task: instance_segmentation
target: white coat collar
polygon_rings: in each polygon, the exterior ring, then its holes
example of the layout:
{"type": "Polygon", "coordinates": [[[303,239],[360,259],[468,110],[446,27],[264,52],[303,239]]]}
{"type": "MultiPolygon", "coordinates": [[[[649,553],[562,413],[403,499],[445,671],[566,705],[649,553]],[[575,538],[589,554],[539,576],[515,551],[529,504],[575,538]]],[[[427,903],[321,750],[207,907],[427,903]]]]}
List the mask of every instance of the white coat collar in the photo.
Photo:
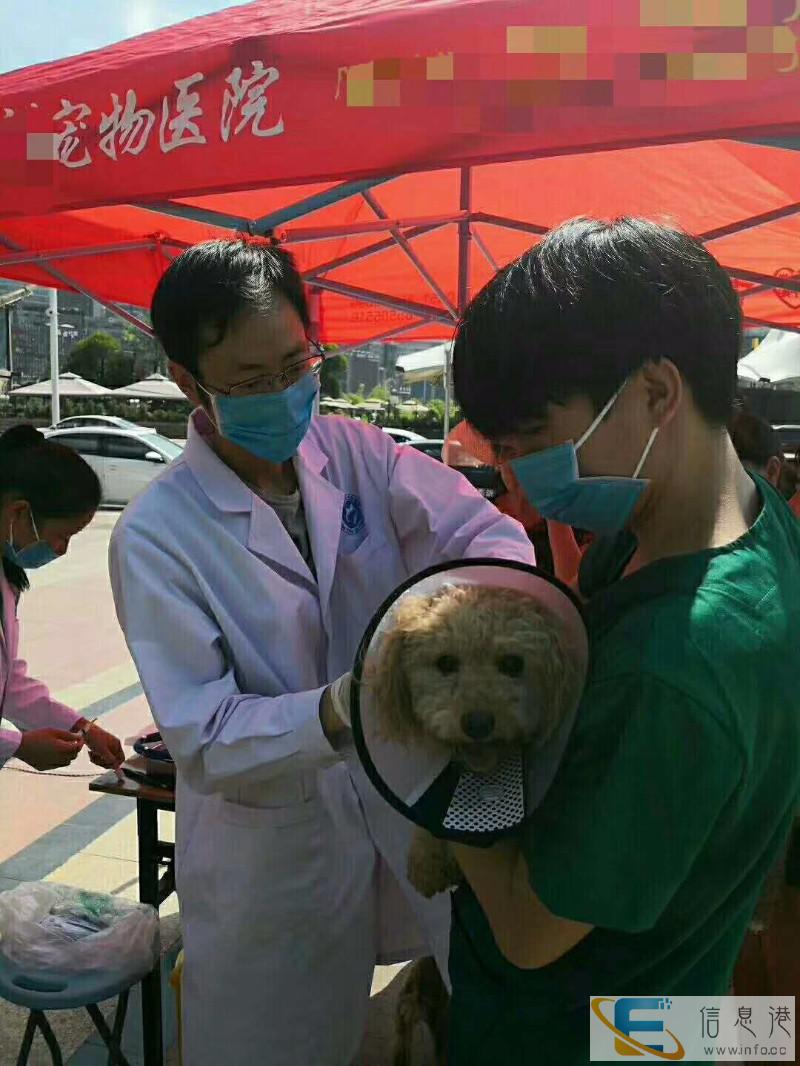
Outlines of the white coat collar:
{"type": "MultiPolygon", "coordinates": [[[[264,558],[290,570],[313,582],[313,578],[306,564],[283,528],[280,520],[271,508],[254,508],[255,496],[247,486],[214,452],[207,440],[210,423],[203,409],[197,409],[190,418],[187,445],[182,455],[201,488],[213,504],[224,513],[251,513],[248,547],[264,558]]],[[[319,445],[320,427],[315,420],[298,451],[296,466],[316,571],[320,607],[324,618],[327,612],[337,561],[345,494],[323,476],[329,458],[319,445]]]]}
{"type": "MultiPolygon", "coordinates": [[[[216,455],[208,440],[211,428],[211,423],[202,408],[197,408],[189,418],[187,443],[183,453],[183,458],[202,489],[214,505],[221,511],[246,513],[252,510],[253,494],[244,482],[216,455]]],[[[298,475],[305,468],[311,475],[320,475],[329,460],[313,438],[313,429],[302,442],[298,451],[298,475]]]]}

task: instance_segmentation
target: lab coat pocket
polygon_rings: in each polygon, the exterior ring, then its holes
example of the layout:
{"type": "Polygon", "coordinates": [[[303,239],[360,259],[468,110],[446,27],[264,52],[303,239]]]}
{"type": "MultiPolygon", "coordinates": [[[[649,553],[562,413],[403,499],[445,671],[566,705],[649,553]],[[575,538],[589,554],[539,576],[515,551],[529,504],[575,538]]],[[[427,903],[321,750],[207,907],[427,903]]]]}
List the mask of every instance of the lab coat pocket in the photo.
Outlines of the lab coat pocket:
{"type": "Polygon", "coordinates": [[[362,539],[354,543],[352,538],[346,533],[342,533],[339,549],[339,563],[345,562],[348,564],[359,565],[377,551],[386,547],[386,540],[375,534],[367,535],[362,539]]]}
{"type": "Polygon", "coordinates": [[[294,777],[252,785],[240,786],[236,798],[223,798],[221,815],[223,820],[229,824],[247,828],[276,828],[305,822],[319,816],[321,806],[320,799],[313,782],[306,780],[302,774],[294,777]]]}

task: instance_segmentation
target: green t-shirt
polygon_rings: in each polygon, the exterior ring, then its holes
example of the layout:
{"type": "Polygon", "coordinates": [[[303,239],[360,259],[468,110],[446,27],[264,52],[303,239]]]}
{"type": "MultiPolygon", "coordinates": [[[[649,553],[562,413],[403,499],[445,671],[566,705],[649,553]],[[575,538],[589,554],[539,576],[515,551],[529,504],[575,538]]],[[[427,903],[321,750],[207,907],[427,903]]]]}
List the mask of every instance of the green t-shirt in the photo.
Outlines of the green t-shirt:
{"type": "Polygon", "coordinates": [[[601,548],[586,555],[587,572],[602,558],[608,580],[595,573],[581,585],[597,588],[587,607],[592,659],[585,693],[568,749],[551,790],[523,832],[522,843],[533,889],[552,913],[597,927],[579,944],[551,965],[535,970],[518,970],[500,954],[475,895],[465,886],[454,895],[450,966],[454,990],[451,1029],[451,1066],[584,1066],[588,1061],[589,995],[724,995],[729,990],[734,964],[765,878],[783,849],[800,793],[800,701],[796,676],[800,635],[800,524],[777,493],[759,478],[764,505],[750,532],[725,548],[661,560],[619,581],[620,557],[601,548]]]}

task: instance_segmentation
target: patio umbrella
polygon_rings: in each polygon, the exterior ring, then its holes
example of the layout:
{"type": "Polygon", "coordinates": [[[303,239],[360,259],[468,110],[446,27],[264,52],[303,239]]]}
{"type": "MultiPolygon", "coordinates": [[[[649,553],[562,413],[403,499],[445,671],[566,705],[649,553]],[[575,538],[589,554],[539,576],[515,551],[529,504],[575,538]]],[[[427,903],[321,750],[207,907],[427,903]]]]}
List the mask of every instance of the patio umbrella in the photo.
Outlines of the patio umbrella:
{"type": "Polygon", "coordinates": [[[354,405],[347,401],[344,400],[327,397],[320,400],[320,407],[328,408],[336,410],[354,410],[354,405]]]}
{"type": "Polygon", "coordinates": [[[122,398],[164,401],[179,401],[188,402],[178,386],[173,380],[157,372],[140,381],[114,390],[114,395],[122,398]]]}
{"type": "MultiPolygon", "coordinates": [[[[60,396],[70,398],[88,398],[112,395],[112,391],[102,386],[87,380],[73,373],[67,372],[60,374],[58,379],[59,385],[58,390],[60,396]]],[[[14,389],[8,394],[12,397],[51,397],[52,387],[50,379],[14,389]]]]}

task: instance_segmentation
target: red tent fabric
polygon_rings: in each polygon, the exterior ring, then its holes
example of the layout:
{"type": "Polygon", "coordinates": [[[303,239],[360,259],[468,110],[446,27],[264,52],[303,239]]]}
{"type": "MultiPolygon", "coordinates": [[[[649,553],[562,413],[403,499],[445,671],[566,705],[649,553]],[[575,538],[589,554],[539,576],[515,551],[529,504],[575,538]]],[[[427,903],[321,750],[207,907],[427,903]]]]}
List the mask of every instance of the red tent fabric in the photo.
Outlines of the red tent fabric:
{"type": "Polygon", "coordinates": [[[580,0],[566,7],[552,0],[316,0],[262,0],[87,54],[0,77],[0,274],[36,284],[74,287],[114,306],[120,301],[145,306],[168,259],[188,243],[237,231],[272,234],[293,247],[315,295],[313,305],[323,339],[345,343],[404,334],[419,340],[447,337],[468,294],[552,225],[576,214],[640,214],[673,221],[702,236],[738,281],[747,318],[783,328],[800,328],[800,154],[764,142],[794,134],[800,124],[797,40],[800,4],[793,0],[580,0]]]}

